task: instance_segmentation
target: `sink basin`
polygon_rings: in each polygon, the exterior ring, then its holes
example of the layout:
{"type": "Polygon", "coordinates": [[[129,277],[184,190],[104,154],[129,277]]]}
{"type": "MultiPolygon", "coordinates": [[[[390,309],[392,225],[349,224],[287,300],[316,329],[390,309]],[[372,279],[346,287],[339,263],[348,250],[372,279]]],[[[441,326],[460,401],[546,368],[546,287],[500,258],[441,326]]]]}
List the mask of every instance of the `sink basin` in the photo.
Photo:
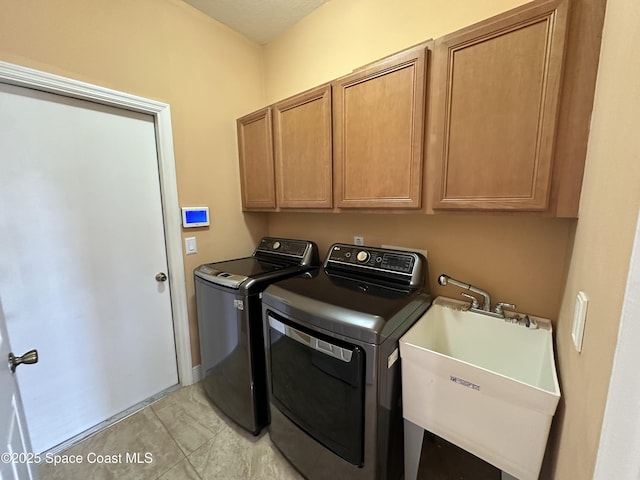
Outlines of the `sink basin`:
{"type": "Polygon", "coordinates": [[[533,329],[513,322],[517,314],[506,320],[468,311],[468,304],[438,296],[431,307],[400,340],[400,350],[402,371],[403,413],[406,420],[455,444],[519,479],[538,479],[550,427],[560,396],[554,360],[551,321],[531,316],[533,329]]]}

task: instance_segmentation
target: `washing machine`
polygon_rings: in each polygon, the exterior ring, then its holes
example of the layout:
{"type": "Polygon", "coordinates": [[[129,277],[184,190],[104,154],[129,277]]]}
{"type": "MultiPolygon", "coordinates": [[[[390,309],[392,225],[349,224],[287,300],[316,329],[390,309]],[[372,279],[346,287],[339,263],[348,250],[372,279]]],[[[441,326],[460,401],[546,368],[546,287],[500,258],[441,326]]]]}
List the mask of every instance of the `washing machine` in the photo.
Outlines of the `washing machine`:
{"type": "Polygon", "coordinates": [[[264,289],[274,282],[296,275],[318,265],[319,261],[317,245],[311,241],[282,238],[264,237],[251,256],[201,265],[194,270],[195,289],[204,389],[211,400],[221,411],[243,428],[256,435],[268,424],[269,416],[268,410],[264,342],[260,298],[264,289]]]}

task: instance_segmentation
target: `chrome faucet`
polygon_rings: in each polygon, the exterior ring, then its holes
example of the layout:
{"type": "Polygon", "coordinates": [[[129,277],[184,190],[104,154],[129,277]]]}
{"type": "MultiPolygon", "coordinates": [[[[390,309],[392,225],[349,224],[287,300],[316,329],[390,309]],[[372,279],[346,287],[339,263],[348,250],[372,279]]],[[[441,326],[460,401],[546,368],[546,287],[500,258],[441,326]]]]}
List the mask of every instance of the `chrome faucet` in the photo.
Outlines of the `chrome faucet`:
{"type": "MultiPolygon", "coordinates": [[[[469,284],[464,283],[454,279],[445,274],[441,274],[438,279],[438,283],[443,286],[445,286],[449,283],[451,284],[470,291],[480,295],[483,297],[483,303],[478,309],[478,302],[472,302],[472,309],[476,310],[480,310],[484,312],[490,312],[491,308],[491,302],[489,293],[483,290],[473,286],[469,284]]],[[[471,295],[464,293],[463,292],[463,296],[467,297],[471,295]]]]}
{"type": "Polygon", "coordinates": [[[471,285],[454,279],[445,274],[441,274],[438,279],[438,283],[444,286],[450,283],[451,284],[470,291],[483,297],[483,303],[481,306],[475,297],[465,292],[461,292],[460,295],[466,298],[470,299],[471,303],[469,309],[471,311],[484,314],[503,319],[507,318],[502,308],[513,309],[517,307],[513,304],[501,302],[496,304],[493,310],[491,308],[491,302],[489,293],[483,290],[471,285]]]}

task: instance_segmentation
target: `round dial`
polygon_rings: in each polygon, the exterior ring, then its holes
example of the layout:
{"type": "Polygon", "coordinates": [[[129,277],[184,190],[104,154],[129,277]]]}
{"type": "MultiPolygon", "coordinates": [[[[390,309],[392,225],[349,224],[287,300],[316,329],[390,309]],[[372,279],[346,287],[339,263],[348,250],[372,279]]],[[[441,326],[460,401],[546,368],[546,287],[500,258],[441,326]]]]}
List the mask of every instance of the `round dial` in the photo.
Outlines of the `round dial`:
{"type": "Polygon", "coordinates": [[[274,250],[278,250],[281,246],[281,242],[277,241],[276,240],[273,244],[273,248],[274,250]]]}
{"type": "Polygon", "coordinates": [[[368,252],[364,251],[359,251],[356,257],[358,261],[362,262],[366,262],[370,257],[370,255],[368,252]]]}

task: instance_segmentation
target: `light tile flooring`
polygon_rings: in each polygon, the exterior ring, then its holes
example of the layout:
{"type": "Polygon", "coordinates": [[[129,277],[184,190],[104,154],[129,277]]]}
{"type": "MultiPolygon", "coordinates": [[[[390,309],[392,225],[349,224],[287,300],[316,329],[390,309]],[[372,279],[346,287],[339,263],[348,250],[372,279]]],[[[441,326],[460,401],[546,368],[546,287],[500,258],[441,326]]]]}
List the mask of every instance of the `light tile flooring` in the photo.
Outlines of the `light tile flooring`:
{"type": "MultiPolygon", "coordinates": [[[[82,464],[43,464],[39,471],[39,480],[105,480],[109,479],[128,480],[299,480],[303,479],[272,444],[267,432],[256,438],[230,421],[211,404],[200,383],[175,391],[149,406],[75,445],[59,455],[82,459],[82,464]]],[[[432,435],[426,434],[417,479],[443,480],[460,479],[487,480],[500,480],[500,472],[476,457],[432,435]]]]}
{"type": "Polygon", "coordinates": [[[150,480],[207,480],[211,479],[298,480],[302,478],[290,465],[271,443],[268,433],[256,438],[238,427],[212,407],[200,383],[175,391],[153,404],[73,446],[60,455],[79,456],[82,464],[43,464],[39,471],[40,480],[110,479],[127,480],[139,479],[150,480]]]}

